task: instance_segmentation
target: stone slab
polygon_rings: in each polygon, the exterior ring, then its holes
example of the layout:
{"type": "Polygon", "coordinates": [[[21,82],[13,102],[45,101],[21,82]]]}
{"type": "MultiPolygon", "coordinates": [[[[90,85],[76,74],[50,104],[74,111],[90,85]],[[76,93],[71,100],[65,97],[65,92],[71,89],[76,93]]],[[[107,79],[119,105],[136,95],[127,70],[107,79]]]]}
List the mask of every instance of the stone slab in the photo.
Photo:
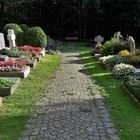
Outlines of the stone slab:
{"type": "Polygon", "coordinates": [[[7,77],[5,77],[0,79],[3,79],[10,80],[14,82],[14,85],[10,86],[12,87],[6,88],[0,88],[0,96],[3,97],[7,96],[12,95],[18,86],[19,86],[20,82],[20,78],[15,78],[7,77]]]}
{"type": "Polygon", "coordinates": [[[0,61],[8,61],[9,57],[6,55],[0,55],[0,61]]]}
{"type": "Polygon", "coordinates": [[[23,71],[18,71],[4,72],[0,72],[0,77],[16,77],[25,78],[29,75],[30,71],[30,66],[26,66],[25,69],[21,70],[23,71]]]}
{"type": "Polygon", "coordinates": [[[94,54],[94,56],[98,61],[99,59],[99,58],[103,55],[99,54],[94,54]]]}
{"type": "Polygon", "coordinates": [[[135,74],[138,76],[140,76],[140,68],[136,68],[135,74]]]}

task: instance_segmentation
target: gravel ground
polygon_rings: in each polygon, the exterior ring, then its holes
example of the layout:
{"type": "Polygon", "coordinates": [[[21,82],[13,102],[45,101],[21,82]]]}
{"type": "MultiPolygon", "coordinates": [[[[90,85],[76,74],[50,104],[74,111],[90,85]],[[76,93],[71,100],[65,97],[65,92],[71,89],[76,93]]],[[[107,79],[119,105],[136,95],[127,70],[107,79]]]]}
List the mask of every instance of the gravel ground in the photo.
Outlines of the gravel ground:
{"type": "Polygon", "coordinates": [[[32,114],[26,125],[25,130],[22,134],[19,140],[120,140],[120,138],[116,135],[116,131],[110,118],[109,114],[105,105],[102,98],[96,88],[92,80],[88,76],[80,59],[78,53],[68,53],[64,52],[63,55],[63,59],[61,64],[55,75],[53,76],[48,85],[45,92],[41,98],[38,101],[32,114]]]}

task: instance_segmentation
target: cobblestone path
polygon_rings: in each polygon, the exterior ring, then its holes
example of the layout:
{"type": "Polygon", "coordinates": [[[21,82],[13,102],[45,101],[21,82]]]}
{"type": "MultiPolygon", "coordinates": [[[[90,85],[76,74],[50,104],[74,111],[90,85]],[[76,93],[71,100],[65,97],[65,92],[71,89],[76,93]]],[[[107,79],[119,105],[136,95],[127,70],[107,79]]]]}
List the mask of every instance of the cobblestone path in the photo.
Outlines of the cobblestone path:
{"type": "Polygon", "coordinates": [[[33,113],[26,125],[25,130],[19,140],[119,140],[119,137],[117,135],[104,103],[103,102],[101,97],[95,89],[95,87],[93,83],[83,71],[84,67],[79,57],[78,58],[78,53],[63,53],[63,60],[58,70],[55,75],[50,81],[45,93],[44,94],[37,103],[33,113]]]}

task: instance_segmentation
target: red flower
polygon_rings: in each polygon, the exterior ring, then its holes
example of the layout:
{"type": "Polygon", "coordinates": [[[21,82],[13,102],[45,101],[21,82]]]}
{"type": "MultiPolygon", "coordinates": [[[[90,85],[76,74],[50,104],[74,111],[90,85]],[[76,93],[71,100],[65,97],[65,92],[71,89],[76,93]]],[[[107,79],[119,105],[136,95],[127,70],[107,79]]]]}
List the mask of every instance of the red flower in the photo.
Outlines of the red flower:
{"type": "Polygon", "coordinates": [[[19,46],[18,49],[22,51],[33,51],[37,53],[39,53],[43,50],[42,49],[38,47],[26,46],[19,46]]]}

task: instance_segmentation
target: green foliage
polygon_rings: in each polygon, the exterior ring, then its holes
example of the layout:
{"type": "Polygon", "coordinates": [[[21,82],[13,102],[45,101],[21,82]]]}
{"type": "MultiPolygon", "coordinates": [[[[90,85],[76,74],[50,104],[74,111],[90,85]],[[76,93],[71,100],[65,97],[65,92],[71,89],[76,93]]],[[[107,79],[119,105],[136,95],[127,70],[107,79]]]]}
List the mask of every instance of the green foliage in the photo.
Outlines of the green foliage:
{"type": "Polygon", "coordinates": [[[24,43],[24,45],[28,45],[30,41],[30,28],[25,24],[21,24],[20,26],[23,31],[24,43]]]}
{"type": "Polygon", "coordinates": [[[129,76],[124,79],[124,84],[128,89],[138,100],[140,103],[140,77],[136,76],[129,76]]]}
{"type": "Polygon", "coordinates": [[[3,55],[8,55],[8,50],[6,49],[2,49],[1,51],[0,49],[0,54],[3,55]]]}
{"type": "Polygon", "coordinates": [[[18,48],[12,47],[14,48],[9,48],[11,49],[7,50],[7,55],[12,57],[16,57],[19,56],[20,52],[18,48]]]}
{"type": "Polygon", "coordinates": [[[19,25],[20,27],[23,31],[24,32],[28,32],[29,30],[28,26],[25,24],[21,24],[19,25]]]}
{"type": "Polygon", "coordinates": [[[118,54],[121,50],[125,50],[126,49],[127,51],[128,49],[129,51],[127,42],[123,41],[125,42],[117,42],[116,38],[111,38],[111,40],[106,41],[100,51],[101,51],[101,54],[107,56],[105,55],[118,54]]]}
{"type": "Polygon", "coordinates": [[[119,78],[124,78],[125,76],[134,75],[135,72],[135,68],[131,65],[120,63],[122,64],[118,64],[114,66],[113,71],[112,71],[115,76],[119,78]]]}
{"type": "Polygon", "coordinates": [[[37,47],[42,47],[40,48],[46,47],[47,43],[47,37],[44,31],[39,27],[32,27],[30,31],[29,39],[30,37],[29,45],[37,47]]]}
{"type": "Polygon", "coordinates": [[[14,23],[10,23],[6,25],[5,26],[3,29],[4,35],[5,33],[5,37],[7,37],[8,29],[13,29],[16,36],[16,45],[20,46],[23,45],[24,45],[24,38],[23,31],[20,27],[20,26],[14,23]]]}
{"type": "Polygon", "coordinates": [[[139,65],[140,65],[140,55],[136,56],[133,56],[129,58],[129,63],[136,66],[139,65]]]}
{"type": "Polygon", "coordinates": [[[0,79],[0,88],[10,87],[15,83],[11,81],[9,81],[11,80],[0,79]]]}
{"type": "Polygon", "coordinates": [[[113,54],[117,54],[122,50],[129,50],[127,42],[120,42],[118,43],[117,41],[116,43],[112,43],[112,45],[111,45],[113,49],[113,54]]]}
{"type": "Polygon", "coordinates": [[[113,48],[111,47],[112,43],[111,41],[106,41],[100,50],[102,55],[106,56],[109,55],[113,54],[113,48]]]}

